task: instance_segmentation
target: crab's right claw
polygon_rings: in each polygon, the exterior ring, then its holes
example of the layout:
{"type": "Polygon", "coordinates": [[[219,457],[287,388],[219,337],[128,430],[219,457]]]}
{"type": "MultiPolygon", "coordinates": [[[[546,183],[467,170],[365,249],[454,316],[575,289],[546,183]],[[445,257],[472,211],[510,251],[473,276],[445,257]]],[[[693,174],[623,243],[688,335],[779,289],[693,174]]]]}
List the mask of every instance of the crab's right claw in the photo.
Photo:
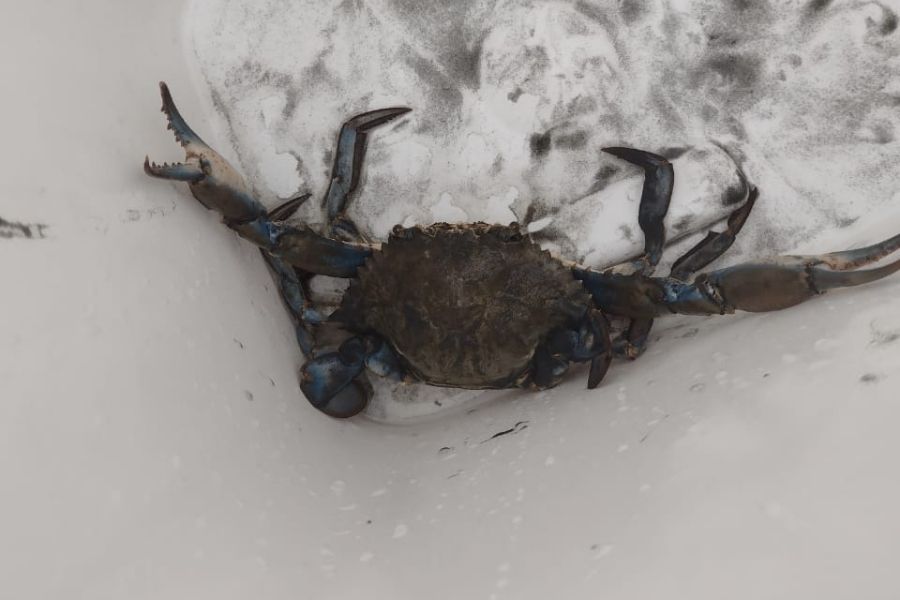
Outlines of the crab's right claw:
{"type": "Polygon", "coordinates": [[[166,116],[169,128],[185,152],[185,161],[180,163],[158,165],[145,158],[144,169],[147,174],[154,177],[188,183],[192,193],[205,207],[220,212],[229,223],[248,223],[266,215],[264,207],[253,197],[239,174],[224,158],[206,144],[188,125],[178,110],[165,83],[160,81],[160,90],[162,98],[162,111],[166,116]]]}

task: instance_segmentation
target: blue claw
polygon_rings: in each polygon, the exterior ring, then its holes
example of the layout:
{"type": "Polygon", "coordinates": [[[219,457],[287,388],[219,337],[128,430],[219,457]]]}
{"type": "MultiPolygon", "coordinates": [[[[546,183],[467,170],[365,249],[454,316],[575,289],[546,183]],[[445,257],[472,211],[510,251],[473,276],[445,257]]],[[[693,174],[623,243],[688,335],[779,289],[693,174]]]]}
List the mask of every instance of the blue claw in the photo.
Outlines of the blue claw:
{"type": "Polygon", "coordinates": [[[187,124],[176,107],[166,84],[161,81],[160,88],[163,103],[162,110],[167,117],[168,127],[184,150],[186,159],[184,163],[158,165],[147,159],[143,168],[147,174],[155,177],[187,182],[195,198],[208,208],[219,211],[228,222],[243,223],[265,216],[266,210],[252,195],[241,177],[225,159],[206,144],[187,124]]]}
{"type": "Polygon", "coordinates": [[[334,417],[350,417],[364,409],[373,393],[371,388],[362,371],[367,367],[379,375],[403,379],[403,371],[396,356],[387,343],[375,336],[351,337],[340,346],[338,351],[310,358],[301,369],[301,389],[313,406],[334,417]]]}
{"type": "Polygon", "coordinates": [[[325,406],[357,377],[362,373],[364,366],[364,359],[360,357],[350,357],[349,361],[339,351],[322,355],[307,361],[301,369],[301,389],[311,403],[323,411],[325,406]]]}
{"type": "Polygon", "coordinates": [[[364,410],[373,394],[370,384],[362,377],[353,381],[321,406],[317,406],[321,411],[330,416],[336,418],[348,418],[353,416],[364,410]]]}

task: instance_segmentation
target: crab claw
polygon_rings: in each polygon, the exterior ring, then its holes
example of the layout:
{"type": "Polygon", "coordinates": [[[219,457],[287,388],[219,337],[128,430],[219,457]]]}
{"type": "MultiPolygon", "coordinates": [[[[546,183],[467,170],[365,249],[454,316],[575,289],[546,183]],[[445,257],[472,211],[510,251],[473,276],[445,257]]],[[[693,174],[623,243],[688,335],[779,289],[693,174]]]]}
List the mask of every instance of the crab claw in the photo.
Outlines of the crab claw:
{"type": "Polygon", "coordinates": [[[188,183],[192,194],[207,208],[221,213],[227,222],[240,223],[252,221],[265,215],[265,209],[251,194],[241,176],[224,158],[206,144],[188,125],[179,112],[165,83],[161,81],[162,111],[168,120],[168,129],[172,130],[177,141],[185,149],[185,162],[159,165],[145,158],[144,169],[147,174],[154,177],[188,183]]]}
{"type": "Polygon", "coordinates": [[[364,409],[372,395],[362,374],[365,364],[365,359],[362,339],[352,338],[337,352],[324,354],[306,361],[301,370],[301,390],[313,406],[333,417],[342,418],[351,417],[364,409]]]}
{"type": "Polygon", "coordinates": [[[178,163],[172,164],[165,163],[160,165],[151,162],[149,157],[145,157],[144,168],[145,173],[154,177],[191,183],[197,183],[205,176],[202,169],[189,164],[178,163]]]}

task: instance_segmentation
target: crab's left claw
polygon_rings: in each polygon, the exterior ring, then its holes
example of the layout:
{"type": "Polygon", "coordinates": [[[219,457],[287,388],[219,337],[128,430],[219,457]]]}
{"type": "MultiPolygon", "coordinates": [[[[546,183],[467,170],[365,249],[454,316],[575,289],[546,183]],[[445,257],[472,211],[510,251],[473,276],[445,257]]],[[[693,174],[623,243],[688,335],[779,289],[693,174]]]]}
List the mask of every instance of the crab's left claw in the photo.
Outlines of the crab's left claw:
{"type": "Polygon", "coordinates": [[[302,367],[300,387],[304,394],[313,406],[333,417],[344,418],[351,417],[364,409],[373,393],[363,374],[367,352],[366,344],[363,339],[354,337],[345,341],[337,352],[327,353],[308,360],[302,367]]]}
{"type": "Polygon", "coordinates": [[[206,144],[187,124],[175,105],[168,87],[164,82],[160,82],[162,101],[162,111],[167,117],[168,129],[172,130],[177,141],[185,149],[185,162],[171,164],[165,163],[161,165],[151,162],[148,156],[143,167],[148,175],[159,178],[185,182],[189,184],[192,194],[207,208],[220,212],[228,223],[246,223],[265,215],[265,209],[250,193],[241,176],[224,158],[206,144]]]}

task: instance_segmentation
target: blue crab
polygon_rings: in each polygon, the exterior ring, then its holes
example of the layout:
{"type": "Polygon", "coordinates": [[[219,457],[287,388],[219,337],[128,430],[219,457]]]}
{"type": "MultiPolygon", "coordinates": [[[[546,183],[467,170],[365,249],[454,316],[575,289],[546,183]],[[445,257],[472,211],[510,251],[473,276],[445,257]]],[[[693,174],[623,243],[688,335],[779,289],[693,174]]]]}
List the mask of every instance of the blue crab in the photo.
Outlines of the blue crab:
{"type": "Polygon", "coordinates": [[[835,288],[858,285],[880,279],[900,269],[900,261],[862,271],[857,268],[883,258],[900,247],[900,234],[870,247],[814,256],[788,256],[695,274],[727,251],[746,221],[759,192],[745,180],[746,200],[731,214],[723,231],[713,232],[675,261],[668,277],[654,277],[666,239],[664,223],[674,185],[674,169],[666,158],[650,152],[618,146],[604,151],[644,169],[644,181],[638,216],[646,244],[641,257],[615,268],[600,270],[559,260],[540,248],[516,223],[506,225],[437,223],[426,227],[395,227],[386,244],[368,243],[346,213],[347,202],[359,183],[368,133],[410,111],[404,107],[383,108],[352,117],[340,128],[331,181],[323,202],[328,219],[324,232],[286,221],[310,195],[299,196],[269,211],[255,198],[239,174],[189,127],[175,106],[167,86],[161,82],[162,110],[186,155],[185,162],[159,165],[146,160],[143,168],[149,176],[186,182],[195,198],[207,208],[219,212],[227,226],[260,248],[279,285],[281,295],[295,322],[299,345],[306,358],[300,373],[300,388],[312,405],[333,417],[349,417],[363,410],[373,393],[365,371],[402,380],[469,389],[518,388],[546,389],[559,384],[572,362],[589,362],[588,389],[598,386],[614,357],[635,358],[643,351],[654,319],[669,314],[705,315],[782,310],[835,288]],[[307,282],[315,274],[351,279],[339,308],[327,317],[311,302],[307,282]],[[327,321],[341,327],[347,335],[335,350],[317,341],[318,327],[327,321]],[[613,341],[607,317],[627,318],[627,326],[613,341]]]}

